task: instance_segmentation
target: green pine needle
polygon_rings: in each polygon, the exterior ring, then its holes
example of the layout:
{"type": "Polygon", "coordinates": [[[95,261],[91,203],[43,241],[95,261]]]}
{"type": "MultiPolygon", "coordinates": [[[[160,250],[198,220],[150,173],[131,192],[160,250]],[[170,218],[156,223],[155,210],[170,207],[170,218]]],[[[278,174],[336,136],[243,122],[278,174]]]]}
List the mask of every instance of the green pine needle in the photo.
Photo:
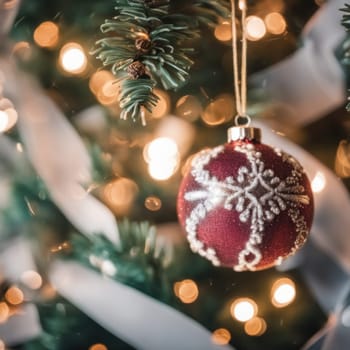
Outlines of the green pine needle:
{"type": "Polygon", "coordinates": [[[119,224],[120,240],[118,247],[102,235],[95,235],[89,238],[77,234],[72,236],[71,243],[71,250],[68,257],[72,258],[79,261],[85,265],[98,271],[105,275],[118,281],[138,289],[145,293],[162,300],[168,300],[170,297],[170,285],[166,278],[165,271],[172,259],[172,252],[171,247],[163,248],[158,243],[155,227],[151,226],[146,222],[140,223],[132,223],[126,220],[119,224]],[[108,262],[114,269],[106,271],[104,262],[108,262]]]}
{"type": "Polygon", "coordinates": [[[200,24],[212,25],[217,20],[218,16],[227,17],[229,13],[226,2],[222,0],[217,1],[209,0],[196,0],[179,11],[172,12],[169,2],[165,1],[127,0],[116,0],[115,10],[116,14],[113,19],[107,19],[101,26],[101,30],[105,37],[97,41],[94,53],[102,62],[104,66],[110,66],[112,72],[121,83],[121,92],[119,99],[122,119],[130,118],[134,120],[140,119],[143,108],[150,112],[159,100],[153,92],[155,86],[160,85],[167,90],[176,90],[183,86],[190,78],[189,72],[194,62],[189,55],[194,52],[189,47],[192,40],[200,38],[199,31],[200,24]],[[139,62],[145,70],[145,74],[131,73],[127,70],[135,60],[139,62]],[[137,46],[140,40],[149,43],[149,47],[145,48],[137,46]]]}

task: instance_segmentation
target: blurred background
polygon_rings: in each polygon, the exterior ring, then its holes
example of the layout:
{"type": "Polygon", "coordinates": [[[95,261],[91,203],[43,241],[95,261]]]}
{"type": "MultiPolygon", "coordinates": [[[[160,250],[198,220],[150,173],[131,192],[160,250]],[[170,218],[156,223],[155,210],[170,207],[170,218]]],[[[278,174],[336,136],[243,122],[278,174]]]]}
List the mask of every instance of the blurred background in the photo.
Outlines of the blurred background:
{"type": "MultiPolygon", "coordinates": [[[[115,16],[114,1],[1,0],[0,21],[0,349],[202,349],[231,348],[239,350],[273,349],[349,349],[350,301],[348,294],[348,276],[350,269],[349,213],[350,159],[349,135],[350,126],[346,103],[349,51],[346,11],[339,11],[347,5],[339,0],[270,0],[248,1],[247,33],[248,37],[248,112],[254,122],[263,128],[263,143],[278,146],[296,157],[307,170],[315,197],[315,218],[309,241],[303,249],[279,267],[257,272],[235,272],[227,268],[217,268],[190,251],[185,236],[177,223],[176,202],[179,185],[193,154],[204,148],[226,143],[226,130],[233,125],[236,111],[233,89],[231,18],[218,16],[213,26],[200,26],[200,37],[185,43],[192,51],[193,64],[188,82],[175,91],[166,91],[159,84],[153,89],[159,100],[152,113],[146,112],[144,125],[138,120],[121,120],[119,102],[120,88],[114,75],[92,53],[98,40],[103,37],[99,25],[115,16]],[[202,325],[203,346],[195,343],[197,324],[202,325]],[[174,346],[172,333],[183,335],[174,346]],[[169,316],[162,305],[170,305],[169,316]]],[[[171,1],[173,9],[189,6],[191,2],[171,1]]]]}

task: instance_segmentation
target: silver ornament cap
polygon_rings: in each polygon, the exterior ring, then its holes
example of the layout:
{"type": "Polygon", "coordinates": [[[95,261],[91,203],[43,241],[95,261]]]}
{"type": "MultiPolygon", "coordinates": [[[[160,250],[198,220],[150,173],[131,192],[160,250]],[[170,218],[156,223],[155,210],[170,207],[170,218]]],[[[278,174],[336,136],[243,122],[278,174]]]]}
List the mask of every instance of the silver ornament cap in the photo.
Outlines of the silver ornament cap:
{"type": "Polygon", "coordinates": [[[228,142],[243,140],[253,141],[260,142],[261,140],[261,129],[252,127],[244,126],[235,126],[228,129],[227,134],[228,138],[228,142]]]}

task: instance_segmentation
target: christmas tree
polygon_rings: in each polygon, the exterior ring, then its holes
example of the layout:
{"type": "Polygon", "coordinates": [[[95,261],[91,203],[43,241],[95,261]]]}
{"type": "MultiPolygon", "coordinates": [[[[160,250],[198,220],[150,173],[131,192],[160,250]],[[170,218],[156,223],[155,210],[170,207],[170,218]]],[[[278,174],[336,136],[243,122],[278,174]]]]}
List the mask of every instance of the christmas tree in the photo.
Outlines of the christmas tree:
{"type": "Polygon", "coordinates": [[[0,174],[0,290],[0,349],[153,349],[348,349],[350,320],[348,276],[350,270],[349,221],[349,173],[348,115],[345,107],[349,59],[349,6],[338,0],[321,1],[135,0],[93,1],[0,1],[0,174]],[[310,236],[306,241],[314,212],[310,236]]]}

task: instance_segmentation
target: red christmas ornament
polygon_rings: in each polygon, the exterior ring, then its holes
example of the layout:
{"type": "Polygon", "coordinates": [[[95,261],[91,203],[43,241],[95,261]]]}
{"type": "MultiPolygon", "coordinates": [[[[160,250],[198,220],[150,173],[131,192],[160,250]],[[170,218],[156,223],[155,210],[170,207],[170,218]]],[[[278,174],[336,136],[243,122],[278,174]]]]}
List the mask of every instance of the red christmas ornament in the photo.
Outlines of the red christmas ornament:
{"type": "Polygon", "coordinates": [[[313,214],[313,198],[310,183],[301,165],[291,156],[278,149],[260,143],[260,130],[248,127],[234,127],[229,130],[229,142],[215,148],[201,151],[194,157],[189,172],[184,176],[179,192],[177,205],[179,220],[186,232],[191,249],[212,262],[216,266],[232,267],[237,271],[265,269],[281,263],[283,259],[292,254],[305,243],[311,226],[313,214]]]}

